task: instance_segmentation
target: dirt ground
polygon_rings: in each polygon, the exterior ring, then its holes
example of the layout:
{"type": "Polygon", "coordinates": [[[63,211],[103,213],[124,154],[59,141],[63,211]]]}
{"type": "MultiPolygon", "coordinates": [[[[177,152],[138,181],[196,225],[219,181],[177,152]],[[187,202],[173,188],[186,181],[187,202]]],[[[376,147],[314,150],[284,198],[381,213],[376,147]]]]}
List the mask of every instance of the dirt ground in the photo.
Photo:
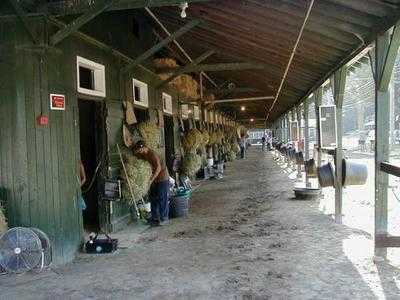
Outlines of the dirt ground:
{"type": "Polygon", "coordinates": [[[373,251],[370,233],[333,223],[331,217],[322,213],[319,209],[320,200],[306,201],[297,201],[292,198],[293,181],[288,178],[289,172],[283,169],[272,159],[272,155],[252,148],[247,159],[228,164],[225,178],[218,180],[205,182],[193,195],[190,218],[175,220],[167,227],[150,229],[132,238],[130,246],[112,255],[96,256],[82,255],[73,263],[61,268],[55,268],[39,275],[29,274],[18,276],[0,276],[0,299],[400,299],[400,269],[386,261],[374,264],[372,259],[373,251]]]}

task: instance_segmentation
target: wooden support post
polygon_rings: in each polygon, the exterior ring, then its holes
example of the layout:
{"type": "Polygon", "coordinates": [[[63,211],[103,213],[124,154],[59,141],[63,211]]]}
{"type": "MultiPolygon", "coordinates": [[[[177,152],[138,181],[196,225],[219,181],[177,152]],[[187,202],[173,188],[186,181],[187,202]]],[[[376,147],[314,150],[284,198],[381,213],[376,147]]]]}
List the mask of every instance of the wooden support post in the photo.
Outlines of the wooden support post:
{"type": "MultiPolygon", "coordinates": [[[[302,140],[301,128],[302,110],[301,105],[299,105],[294,109],[296,109],[297,125],[297,137],[298,147],[298,151],[301,151],[300,145],[302,140]]],[[[302,178],[301,164],[298,164],[296,161],[297,167],[297,177],[298,179],[302,178]]]]}
{"type": "Polygon", "coordinates": [[[317,167],[321,167],[321,156],[322,158],[321,145],[320,126],[320,117],[319,108],[322,104],[322,93],[323,89],[324,88],[320,87],[314,92],[314,98],[316,121],[316,133],[317,153],[317,167]]]}
{"type": "MultiPolygon", "coordinates": [[[[309,107],[308,103],[309,99],[307,97],[304,102],[303,110],[304,122],[304,160],[307,161],[310,159],[309,150],[309,113],[308,111],[309,107]]],[[[307,173],[305,175],[306,187],[311,187],[307,173]]]]}
{"type": "Polygon", "coordinates": [[[182,27],[160,42],[148,50],[138,57],[131,63],[123,69],[123,73],[126,73],[130,71],[136,66],[143,62],[145,60],[150,57],[165,46],[177,38],[181,36],[189,31],[193,28],[200,24],[202,22],[199,20],[192,20],[192,21],[186,24],[182,27]]]}
{"type": "Polygon", "coordinates": [[[88,11],[84,14],[79,17],[64,28],[61,29],[53,35],[50,39],[50,46],[54,46],[75,32],[84,25],[109,8],[120,0],[114,0],[112,1],[103,1],[99,4],[96,4],[95,7],[88,11]]]}
{"type": "Polygon", "coordinates": [[[386,258],[387,253],[387,249],[378,243],[378,236],[387,236],[388,226],[388,174],[382,171],[380,167],[381,163],[389,160],[389,132],[390,126],[388,120],[390,116],[390,93],[389,86],[390,80],[400,43],[400,39],[398,26],[395,26],[392,37],[389,32],[379,35],[376,42],[374,62],[375,78],[376,83],[375,98],[376,111],[375,146],[375,256],[386,258]]]}
{"type": "Polygon", "coordinates": [[[341,224],[342,222],[342,200],[343,196],[342,177],[342,168],[343,152],[342,145],[343,123],[343,112],[342,108],[343,106],[344,94],[346,81],[347,67],[343,67],[335,72],[331,81],[334,99],[336,107],[336,124],[337,140],[335,160],[335,222],[341,224]]]}

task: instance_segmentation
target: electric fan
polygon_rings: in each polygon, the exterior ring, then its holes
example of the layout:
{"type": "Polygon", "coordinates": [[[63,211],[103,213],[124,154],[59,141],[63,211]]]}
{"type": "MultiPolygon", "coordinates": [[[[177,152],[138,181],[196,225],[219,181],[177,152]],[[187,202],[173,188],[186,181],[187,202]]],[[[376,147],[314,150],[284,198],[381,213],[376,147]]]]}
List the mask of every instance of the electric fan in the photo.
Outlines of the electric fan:
{"type": "Polygon", "coordinates": [[[16,227],[9,230],[0,237],[0,264],[8,273],[24,273],[38,266],[43,256],[42,242],[36,233],[32,229],[20,227],[16,227]]]}
{"type": "Polygon", "coordinates": [[[47,235],[42,231],[36,228],[30,228],[39,238],[41,242],[42,252],[42,256],[41,260],[37,266],[34,268],[39,270],[40,271],[44,268],[49,266],[51,264],[52,260],[52,251],[50,241],[47,235]]]}

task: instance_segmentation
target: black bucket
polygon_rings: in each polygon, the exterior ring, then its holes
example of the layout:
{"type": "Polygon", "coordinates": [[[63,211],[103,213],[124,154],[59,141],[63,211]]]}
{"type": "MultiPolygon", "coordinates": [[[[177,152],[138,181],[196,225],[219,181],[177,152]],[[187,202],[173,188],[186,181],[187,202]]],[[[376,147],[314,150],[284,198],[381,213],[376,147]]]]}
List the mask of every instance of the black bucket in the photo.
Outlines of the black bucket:
{"type": "Polygon", "coordinates": [[[297,164],[299,165],[303,165],[304,163],[304,159],[303,152],[301,151],[299,151],[295,153],[296,161],[297,164]]]}
{"type": "Polygon", "coordinates": [[[334,186],[334,170],[332,165],[329,161],[328,163],[318,168],[317,169],[319,183],[321,187],[325,187],[334,186]]]}
{"type": "Polygon", "coordinates": [[[190,195],[181,195],[179,196],[173,196],[171,200],[170,207],[171,213],[171,217],[176,218],[182,217],[186,217],[188,216],[189,208],[189,201],[190,195]]]}
{"type": "Polygon", "coordinates": [[[315,162],[316,161],[312,158],[307,161],[305,161],[305,170],[306,174],[310,177],[317,177],[317,168],[315,162]]]}

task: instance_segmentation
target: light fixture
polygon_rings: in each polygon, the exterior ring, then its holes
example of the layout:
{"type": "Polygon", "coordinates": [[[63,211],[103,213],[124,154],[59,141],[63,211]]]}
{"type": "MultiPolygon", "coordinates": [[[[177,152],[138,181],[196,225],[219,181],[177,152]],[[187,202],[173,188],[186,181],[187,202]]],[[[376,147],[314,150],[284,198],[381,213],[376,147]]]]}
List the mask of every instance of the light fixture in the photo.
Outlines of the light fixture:
{"type": "Polygon", "coordinates": [[[188,110],[188,113],[191,114],[192,112],[192,110],[188,110]]]}
{"type": "Polygon", "coordinates": [[[245,111],[246,109],[246,107],[245,106],[241,106],[241,111],[245,111]]]}
{"type": "Polygon", "coordinates": [[[254,119],[252,118],[251,117],[250,122],[254,122],[254,119]]]}
{"type": "Polygon", "coordinates": [[[186,10],[188,7],[189,6],[187,2],[182,2],[179,6],[181,9],[181,18],[186,18],[187,14],[186,15],[186,10]]]}

